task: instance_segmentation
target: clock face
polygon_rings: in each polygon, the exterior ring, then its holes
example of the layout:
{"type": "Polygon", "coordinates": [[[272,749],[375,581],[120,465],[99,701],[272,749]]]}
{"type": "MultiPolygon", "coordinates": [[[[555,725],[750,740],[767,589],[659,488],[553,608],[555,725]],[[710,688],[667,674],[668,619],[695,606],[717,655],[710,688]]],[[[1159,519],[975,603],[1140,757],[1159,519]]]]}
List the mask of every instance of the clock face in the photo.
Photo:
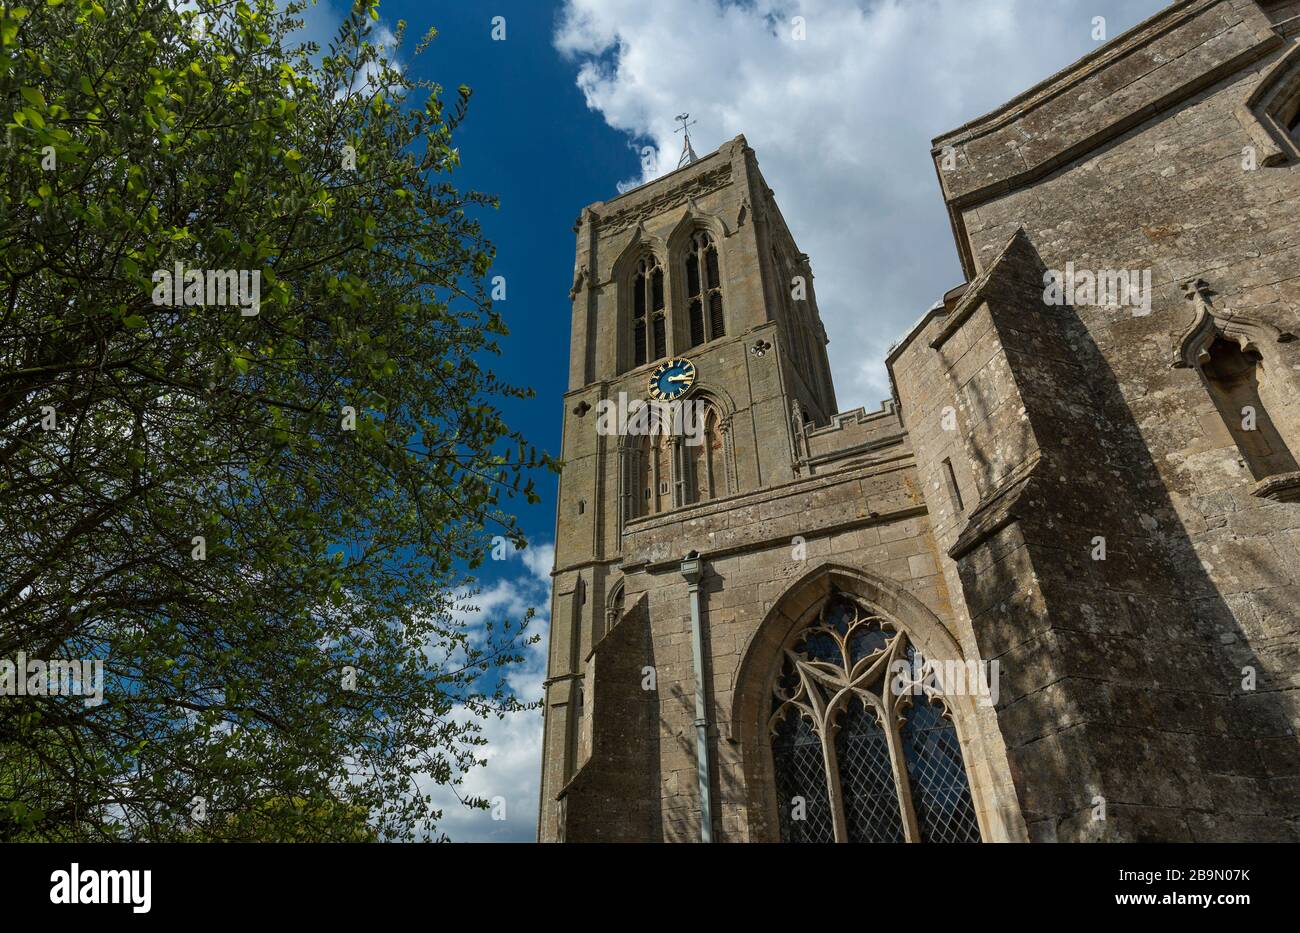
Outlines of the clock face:
{"type": "Polygon", "coordinates": [[[696,369],[688,359],[676,358],[664,362],[653,371],[649,379],[649,397],[661,401],[670,401],[680,397],[693,386],[696,378],[696,369]]]}

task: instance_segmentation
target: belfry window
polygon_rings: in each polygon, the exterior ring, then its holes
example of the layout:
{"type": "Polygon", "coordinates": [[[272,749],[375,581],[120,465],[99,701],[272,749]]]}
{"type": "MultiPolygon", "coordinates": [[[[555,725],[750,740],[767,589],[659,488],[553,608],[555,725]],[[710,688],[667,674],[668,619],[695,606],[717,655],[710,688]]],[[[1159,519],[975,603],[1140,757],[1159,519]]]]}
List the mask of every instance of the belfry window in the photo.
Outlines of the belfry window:
{"type": "Polygon", "coordinates": [[[906,633],[888,619],[873,613],[844,594],[833,594],[823,605],[815,621],[797,636],[775,685],[769,726],[782,842],[978,842],[981,838],[961,748],[944,698],[931,686],[915,686],[899,673],[902,660],[911,671],[918,655],[906,633]]]}
{"type": "Polygon", "coordinates": [[[725,325],[717,248],[708,232],[700,229],[692,236],[691,247],[686,259],[686,284],[691,347],[725,336],[725,325]]]}
{"type": "Polygon", "coordinates": [[[646,256],[639,260],[633,282],[633,351],[634,365],[639,366],[667,355],[663,272],[654,256],[646,256]],[[653,352],[654,356],[648,356],[648,352],[653,352]]]}

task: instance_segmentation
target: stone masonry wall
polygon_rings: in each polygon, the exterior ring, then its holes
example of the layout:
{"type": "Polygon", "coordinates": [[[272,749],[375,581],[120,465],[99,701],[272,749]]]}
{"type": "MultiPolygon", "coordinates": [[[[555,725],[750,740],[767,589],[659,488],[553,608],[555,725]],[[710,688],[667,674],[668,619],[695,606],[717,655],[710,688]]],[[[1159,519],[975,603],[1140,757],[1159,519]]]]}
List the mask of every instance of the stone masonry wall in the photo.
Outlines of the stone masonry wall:
{"type": "Polygon", "coordinates": [[[946,589],[937,571],[936,555],[910,463],[880,468],[864,468],[792,483],[748,496],[740,503],[717,502],[645,520],[629,527],[624,566],[628,598],[646,598],[659,689],[645,698],[658,707],[663,839],[679,841],[698,840],[699,802],[695,760],[694,693],[687,586],[679,571],[680,557],[692,549],[710,555],[702,585],[706,666],[712,703],[710,741],[717,803],[715,837],[721,841],[750,840],[757,788],[747,788],[731,703],[736,672],[746,645],[777,599],[798,579],[825,561],[847,562],[898,582],[942,618],[950,614],[946,589]]]}
{"type": "MultiPolygon", "coordinates": [[[[1077,460],[1063,479],[1050,474],[1028,486],[1015,523],[990,532],[962,581],[966,603],[1015,607],[1018,637],[1031,637],[1043,612],[1076,634],[1041,647],[1059,681],[1058,721],[1081,736],[1073,749],[1057,737],[1061,759],[1093,762],[1079,778],[1113,803],[1107,825],[1093,826],[1078,788],[1061,795],[1039,774],[1016,775],[1036,838],[1296,839],[1300,665],[1300,512],[1295,504],[1252,496],[1254,481],[1195,368],[1174,368],[1175,349],[1196,315],[1182,287],[1193,278],[1207,282],[1218,310],[1292,332],[1300,323],[1300,171],[1294,161],[1251,167],[1247,147],[1259,145],[1244,106],[1250,94],[1292,49],[1254,0],[1182,2],[996,113],[935,141],[935,154],[969,276],[986,269],[1021,227],[1046,268],[1152,270],[1151,313],[1111,307],[1037,308],[1056,321],[1090,399],[1075,395],[1076,414],[1023,400],[1034,432],[1003,444],[1002,454],[1072,445],[1077,460]],[[1092,468],[1104,470],[1128,462],[1128,474],[1094,487],[1099,502],[1082,501],[1092,468]],[[1091,529],[1112,544],[1104,568],[1090,558],[1091,529]],[[1244,668],[1258,672],[1256,690],[1242,689],[1244,668]],[[942,154],[956,150],[958,169],[943,171],[942,154]],[[1070,691],[1070,678],[1093,683],[1095,690],[1070,691]],[[989,575],[1002,579],[1003,593],[990,588],[989,575]]],[[[980,364],[950,374],[929,344],[945,325],[941,314],[913,335],[893,365],[927,493],[938,491],[926,468],[939,456],[911,413],[946,397],[961,408],[956,391],[980,364]]],[[[1032,393],[1052,389],[1069,400],[1068,372],[1029,355],[1008,359],[1002,383],[1032,393]]],[[[1300,367],[1295,343],[1261,346],[1265,366],[1284,376],[1300,367]]],[[[954,466],[978,485],[982,464],[954,457],[954,466]]],[[[1003,731],[1033,737],[1002,710],[1003,731]]],[[[1041,709],[1025,717],[1044,728],[1041,709]]]]}

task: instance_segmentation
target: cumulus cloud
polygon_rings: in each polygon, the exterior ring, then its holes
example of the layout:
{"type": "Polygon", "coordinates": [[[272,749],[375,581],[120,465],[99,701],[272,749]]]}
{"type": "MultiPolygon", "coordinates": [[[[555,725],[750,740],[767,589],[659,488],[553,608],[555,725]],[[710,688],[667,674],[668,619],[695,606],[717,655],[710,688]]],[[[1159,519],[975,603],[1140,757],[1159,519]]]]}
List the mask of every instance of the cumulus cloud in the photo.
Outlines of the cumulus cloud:
{"type": "MultiPolygon", "coordinates": [[[[488,743],[477,751],[486,764],[468,771],[459,789],[461,797],[503,798],[505,819],[496,820],[491,812],[464,808],[456,794],[426,778],[417,782],[423,792],[433,795],[432,805],[444,812],[436,830],[455,841],[488,841],[519,842],[535,840],[541,762],[542,716],[540,709],[483,720],[483,736],[488,743]]],[[[521,619],[530,606],[538,611],[529,629],[543,637],[525,650],[525,663],[511,670],[506,681],[522,702],[534,701],[542,698],[550,595],[550,573],[554,560],[554,544],[542,543],[508,554],[513,570],[473,595],[462,594],[456,616],[470,626],[477,620],[521,619]]],[[[462,710],[454,715],[464,717],[469,714],[462,710]]]]}
{"type": "Polygon", "coordinates": [[[565,0],[553,42],[576,66],[576,81],[591,106],[614,128],[628,133],[630,150],[649,144],[659,151],[654,166],[642,174],[636,151],[629,151],[628,168],[641,182],[675,168],[682,145],[673,117],[690,112],[696,151],[702,154],[744,132],[800,246],[812,259],[840,407],[874,406],[889,394],[883,359],[888,349],[933,302],[962,278],[929,150],[931,139],[1000,105],[1095,48],[1096,17],[1102,17],[1109,39],[1165,6],[1165,0],[745,0],[565,0]]]}
{"type": "Polygon", "coordinates": [[[550,573],[554,564],[555,554],[554,544],[538,544],[533,545],[519,553],[525,565],[535,577],[549,585],[550,573]]]}

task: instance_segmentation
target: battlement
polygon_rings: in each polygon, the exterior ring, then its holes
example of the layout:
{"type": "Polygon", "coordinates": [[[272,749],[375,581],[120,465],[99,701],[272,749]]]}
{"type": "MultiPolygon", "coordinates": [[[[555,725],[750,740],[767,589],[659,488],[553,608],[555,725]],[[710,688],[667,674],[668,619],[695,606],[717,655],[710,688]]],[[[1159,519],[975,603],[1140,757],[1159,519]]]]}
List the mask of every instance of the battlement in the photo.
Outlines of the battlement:
{"type": "Polygon", "coordinates": [[[805,436],[807,455],[805,460],[809,473],[818,474],[868,463],[899,458],[910,454],[910,445],[894,400],[885,400],[878,411],[869,412],[863,407],[835,414],[828,425],[807,430],[805,436]]]}

